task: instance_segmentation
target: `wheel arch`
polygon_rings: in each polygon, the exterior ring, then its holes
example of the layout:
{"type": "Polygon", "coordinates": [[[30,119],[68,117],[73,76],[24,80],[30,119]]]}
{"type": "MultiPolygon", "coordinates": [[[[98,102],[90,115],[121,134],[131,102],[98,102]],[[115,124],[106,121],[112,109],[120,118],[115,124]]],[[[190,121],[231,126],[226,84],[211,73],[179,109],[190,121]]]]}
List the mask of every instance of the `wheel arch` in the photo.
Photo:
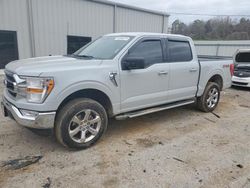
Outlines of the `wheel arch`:
{"type": "Polygon", "coordinates": [[[216,74],[212,76],[211,76],[209,80],[208,79],[208,83],[211,82],[217,83],[220,87],[220,91],[221,90],[223,89],[223,78],[220,74],[216,74]]]}
{"type": "Polygon", "coordinates": [[[198,87],[198,91],[196,96],[198,97],[202,96],[203,93],[209,82],[213,82],[217,83],[220,87],[220,90],[223,90],[224,86],[225,82],[224,84],[225,79],[224,74],[220,69],[218,69],[211,71],[207,71],[206,75],[204,72],[206,71],[204,71],[202,72],[199,83],[198,87]]]}
{"type": "Polygon", "coordinates": [[[81,89],[73,92],[66,97],[64,99],[59,105],[57,109],[57,111],[61,111],[59,110],[64,106],[70,101],[77,98],[86,98],[94,100],[101,104],[105,109],[109,117],[112,117],[113,115],[113,108],[112,103],[108,95],[102,91],[97,89],[88,88],[86,89],[81,89]]]}

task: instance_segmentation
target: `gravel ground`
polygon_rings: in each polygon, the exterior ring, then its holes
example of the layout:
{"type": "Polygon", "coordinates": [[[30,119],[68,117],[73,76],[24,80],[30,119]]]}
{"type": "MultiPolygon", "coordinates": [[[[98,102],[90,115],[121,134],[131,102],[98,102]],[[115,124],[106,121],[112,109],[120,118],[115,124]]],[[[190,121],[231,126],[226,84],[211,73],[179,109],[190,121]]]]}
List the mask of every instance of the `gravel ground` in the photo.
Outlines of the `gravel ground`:
{"type": "MultiPolygon", "coordinates": [[[[222,93],[222,99],[214,114],[210,113],[201,113],[192,106],[183,107],[153,114],[138,118],[124,121],[116,121],[112,120],[105,136],[92,148],[81,151],[71,151],[58,144],[52,136],[39,136],[0,115],[0,162],[30,156],[42,155],[43,157],[39,162],[17,170],[13,170],[0,167],[0,187],[46,187],[102,187],[106,188],[119,187],[170,187],[176,188],[221,187],[250,188],[250,113],[250,90],[229,89],[222,93]]],[[[0,85],[0,94],[2,91],[2,85],[0,85]]]]}

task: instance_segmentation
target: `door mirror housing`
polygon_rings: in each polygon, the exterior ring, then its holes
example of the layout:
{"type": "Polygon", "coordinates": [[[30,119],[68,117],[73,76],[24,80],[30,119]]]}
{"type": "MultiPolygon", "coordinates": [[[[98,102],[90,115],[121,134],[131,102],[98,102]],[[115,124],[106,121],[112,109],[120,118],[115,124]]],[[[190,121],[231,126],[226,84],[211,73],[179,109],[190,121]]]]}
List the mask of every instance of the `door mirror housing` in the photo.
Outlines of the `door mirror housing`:
{"type": "Polygon", "coordinates": [[[127,58],[123,59],[122,64],[122,69],[125,70],[141,69],[144,69],[145,67],[145,59],[141,57],[125,57],[127,58]]]}

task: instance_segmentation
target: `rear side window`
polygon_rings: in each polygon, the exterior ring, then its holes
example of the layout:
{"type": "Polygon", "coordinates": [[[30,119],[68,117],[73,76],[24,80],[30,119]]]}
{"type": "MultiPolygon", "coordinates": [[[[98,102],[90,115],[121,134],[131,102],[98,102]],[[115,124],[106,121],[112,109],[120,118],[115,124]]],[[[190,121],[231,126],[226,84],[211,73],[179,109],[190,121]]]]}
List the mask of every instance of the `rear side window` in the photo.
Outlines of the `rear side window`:
{"type": "Polygon", "coordinates": [[[162,63],[163,61],[163,54],[161,42],[160,40],[146,40],[148,41],[144,41],[139,44],[130,52],[128,56],[131,57],[141,57],[145,59],[145,63],[147,67],[154,64],[158,63],[162,63]]]}
{"type": "Polygon", "coordinates": [[[169,57],[169,61],[172,62],[182,62],[191,61],[192,59],[192,53],[191,48],[189,44],[189,42],[185,41],[178,41],[168,40],[169,57]]]}

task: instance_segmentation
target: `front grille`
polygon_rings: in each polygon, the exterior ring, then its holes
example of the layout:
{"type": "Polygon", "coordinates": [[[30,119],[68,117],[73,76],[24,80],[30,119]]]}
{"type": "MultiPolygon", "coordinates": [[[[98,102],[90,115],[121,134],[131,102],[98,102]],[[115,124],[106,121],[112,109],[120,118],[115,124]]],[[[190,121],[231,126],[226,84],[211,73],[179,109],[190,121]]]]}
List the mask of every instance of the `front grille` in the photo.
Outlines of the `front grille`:
{"type": "Polygon", "coordinates": [[[17,94],[15,86],[16,85],[15,80],[13,76],[13,73],[9,72],[10,71],[5,71],[5,84],[8,92],[12,97],[16,98],[17,94]]]}
{"type": "Polygon", "coordinates": [[[233,84],[246,86],[249,84],[247,83],[245,83],[233,81],[233,84]]]}
{"type": "Polygon", "coordinates": [[[8,72],[5,72],[6,79],[12,82],[15,82],[15,80],[12,73],[8,72]]]}

